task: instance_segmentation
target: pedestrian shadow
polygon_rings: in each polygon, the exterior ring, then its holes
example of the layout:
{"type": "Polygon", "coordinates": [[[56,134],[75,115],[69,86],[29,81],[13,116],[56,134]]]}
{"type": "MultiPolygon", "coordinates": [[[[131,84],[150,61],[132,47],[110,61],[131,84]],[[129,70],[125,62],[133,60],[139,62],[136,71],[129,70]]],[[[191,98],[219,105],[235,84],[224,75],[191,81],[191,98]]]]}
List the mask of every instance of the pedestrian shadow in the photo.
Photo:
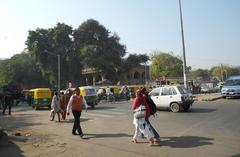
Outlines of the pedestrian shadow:
{"type": "Polygon", "coordinates": [[[183,113],[189,112],[190,113],[207,113],[216,111],[216,109],[210,108],[191,108],[191,109],[187,111],[183,111],[183,113]]]}
{"type": "Polygon", "coordinates": [[[213,144],[212,141],[215,139],[211,138],[196,136],[181,136],[179,137],[161,137],[162,141],[161,139],[161,146],[167,146],[175,148],[190,148],[213,144]]]}
{"type": "MultiPolygon", "coordinates": [[[[70,118],[72,119],[61,120],[61,123],[74,123],[74,118],[70,118]]],[[[80,122],[83,122],[88,121],[93,119],[90,118],[80,118],[80,122]]]]}
{"type": "Polygon", "coordinates": [[[22,157],[26,157],[23,155],[23,151],[18,147],[20,146],[17,145],[13,142],[12,141],[4,131],[0,130],[0,147],[1,157],[7,157],[11,156],[22,157]]]}
{"type": "Polygon", "coordinates": [[[111,134],[105,133],[107,134],[84,134],[84,138],[86,139],[97,138],[115,138],[128,137],[132,137],[132,135],[129,135],[125,133],[121,133],[111,134]]]}
{"type": "Polygon", "coordinates": [[[93,109],[91,110],[102,110],[115,109],[117,107],[104,106],[98,106],[93,109]]]}

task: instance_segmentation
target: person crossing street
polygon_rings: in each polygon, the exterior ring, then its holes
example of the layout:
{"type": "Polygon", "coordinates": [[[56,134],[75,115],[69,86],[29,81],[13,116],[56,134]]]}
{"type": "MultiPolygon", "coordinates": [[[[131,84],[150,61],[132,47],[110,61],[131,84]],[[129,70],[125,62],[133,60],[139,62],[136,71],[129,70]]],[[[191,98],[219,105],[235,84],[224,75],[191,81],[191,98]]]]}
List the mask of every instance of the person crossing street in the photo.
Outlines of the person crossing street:
{"type": "Polygon", "coordinates": [[[67,114],[68,116],[71,109],[72,111],[72,113],[74,117],[74,122],[72,130],[72,134],[74,135],[78,135],[77,134],[76,132],[77,130],[79,135],[82,139],[84,135],[80,124],[80,119],[83,106],[84,103],[85,107],[85,108],[87,112],[88,106],[83,96],[80,95],[80,91],[79,88],[75,88],[75,94],[71,96],[67,107],[67,114]]]}

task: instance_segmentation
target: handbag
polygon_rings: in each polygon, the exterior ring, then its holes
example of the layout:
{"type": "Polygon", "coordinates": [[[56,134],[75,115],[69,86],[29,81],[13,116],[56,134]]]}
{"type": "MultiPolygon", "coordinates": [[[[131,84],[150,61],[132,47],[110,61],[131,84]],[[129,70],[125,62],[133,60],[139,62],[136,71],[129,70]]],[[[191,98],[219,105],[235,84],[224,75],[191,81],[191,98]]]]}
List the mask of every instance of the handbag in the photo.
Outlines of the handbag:
{"type": "Polygon", "coordinates": [[[141,105],[133,111],[134,115],[135,118],[138,119],[146,117],[146,107],[143,105],[141,105]]]}

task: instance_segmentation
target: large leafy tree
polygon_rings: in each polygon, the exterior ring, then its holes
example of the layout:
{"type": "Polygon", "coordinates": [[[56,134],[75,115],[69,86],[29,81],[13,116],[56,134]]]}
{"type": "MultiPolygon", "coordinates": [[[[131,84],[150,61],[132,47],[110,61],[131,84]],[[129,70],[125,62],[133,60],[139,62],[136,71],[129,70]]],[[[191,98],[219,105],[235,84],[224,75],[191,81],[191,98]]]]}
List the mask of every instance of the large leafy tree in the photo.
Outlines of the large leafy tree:
{"type": "Polygon", "coordinates": [[[81,72],[81,66],[79,54],[75,50],[73,44],[73,36],[72,38],[73,32],[72,27],[67,25],[63,23],[58,23],[55,27],[48,29],[41,29],[39,28],[33,31],[29,31],[29,35],[26,43],[31,54],[36,62],[37,65],[41,71],[44,77],[48,79],[51,85],[57,85],[58,68],[58,64],[57,55],[60,55],[61,65],[60,70],[61,68],[61,85],[65,84],[64,80],[76,82],[79,80],[81,72]]]}
{"type": "Polygon", "coordinates": [[[152,63],[150,67],[150,73],[152,78],[163,77],[163,76],[168,77],[176,77],[183,76],[182,67],[182,60],[178,57],[171,55],[173,54],[161,52],[157,51],[153,52],[153,53],[151,57],[151,61],[152,63]]]}
{"type": "Polygon", "coordinates": [[[1,80],[0,84],[3,85],[12,82],[16,83],[22,87],[26,88],[30,88],[39,86],[46,86],[46,81],[42,76],[39,70],[36,66],[35,62],[33,61],[32,57],[30,57],[29,53],[24,52],[24,53],[19,54],[15,55],[9,59],[7,59],[2,62],[1,61],[0,76],[1,80]]]}
{"type": "Polygon", "coordinates": [[[93,68],[102,71],[103,77],[113,80],[116,78],[116,73],[120,70],[122,63],[122,57],[126,54],[126,50],[125,46],[120,43],[120,39],[116,33],[112,34],[102,25],[97,21],[92,19],[89,19],[80,25],[74,32],[74,36],[75,48],[76,48],[78,52],[80,52],[83,58],[85,68],[93,68]]]}

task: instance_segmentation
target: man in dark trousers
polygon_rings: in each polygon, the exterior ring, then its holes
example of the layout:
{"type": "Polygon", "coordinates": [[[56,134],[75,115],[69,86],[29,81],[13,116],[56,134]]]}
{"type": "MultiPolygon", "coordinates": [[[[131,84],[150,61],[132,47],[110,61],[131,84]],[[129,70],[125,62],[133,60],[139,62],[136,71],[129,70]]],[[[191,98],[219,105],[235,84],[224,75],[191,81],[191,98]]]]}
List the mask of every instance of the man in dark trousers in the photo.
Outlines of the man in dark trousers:
{"type": "Polygon", "coordinates": [[[3,102],[4,105],[2,106],[4,107],[3,110],[3,115],[4,115],[7,108],[7,106],[9,110],[8,114],[11,115],[11,107],[13,103],[13,98],[11,94],[7,93],[6,93],[3,100],[4,104],[3,102]]]}
{"type": "Polygon", "coordinates": [[[71,97],[68,104],[67,109],[67,114],[68,116],[70,111],[72,108],[72,112],[74,117],[74,123],[72,131],[73,136],[74,135],[76,135],[76,132],[77,130],[79,135],[82,139],[84,135],[81,128],[80,123],[80,118],[83,106],[84,103],[85,107],[86,111],[87,111],[88,106],[84,98],[80,95],[80,91],[79,88],[75,88],[75,94],[71,96],[71,97]]]}

